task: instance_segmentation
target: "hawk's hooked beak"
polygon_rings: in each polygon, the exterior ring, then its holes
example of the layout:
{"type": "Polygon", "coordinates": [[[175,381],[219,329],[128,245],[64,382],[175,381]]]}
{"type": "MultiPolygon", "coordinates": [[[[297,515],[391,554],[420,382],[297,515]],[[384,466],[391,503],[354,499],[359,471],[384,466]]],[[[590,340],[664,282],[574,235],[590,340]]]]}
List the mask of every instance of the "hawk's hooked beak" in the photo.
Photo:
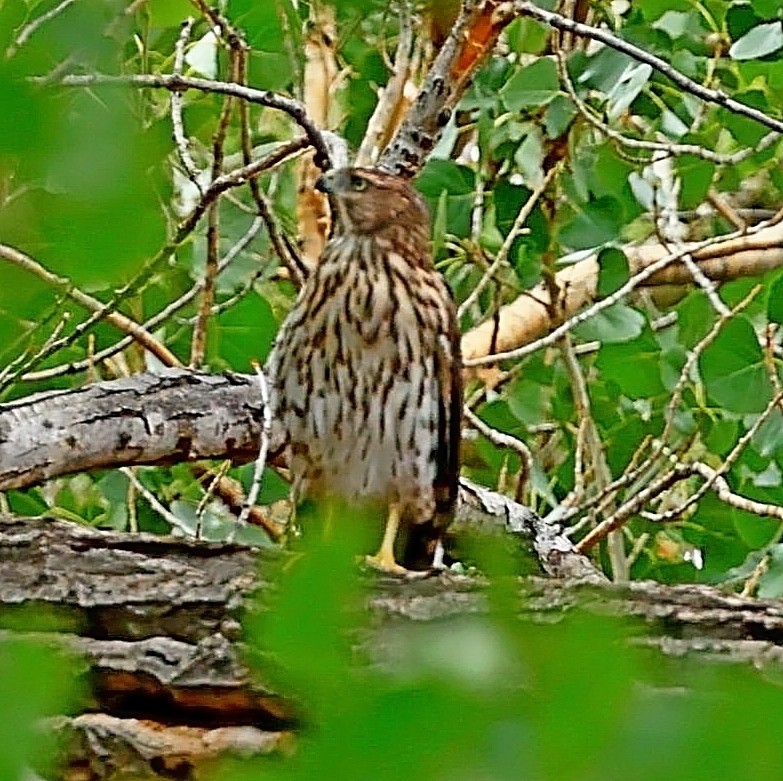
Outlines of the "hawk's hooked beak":
{"type": "Polygon", "coordinates": [[[334,192],[335,186],[335,171],[331,170],[326,172],[317,179],[315,183],[315,189],[326,194],[334,192]]]}

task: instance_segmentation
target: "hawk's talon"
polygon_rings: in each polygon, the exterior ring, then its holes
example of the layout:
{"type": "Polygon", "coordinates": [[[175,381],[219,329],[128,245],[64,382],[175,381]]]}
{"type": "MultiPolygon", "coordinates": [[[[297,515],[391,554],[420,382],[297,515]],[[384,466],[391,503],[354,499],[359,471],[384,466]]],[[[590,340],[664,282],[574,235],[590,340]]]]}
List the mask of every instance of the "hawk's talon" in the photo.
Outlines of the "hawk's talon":
{"type": "Polygon", "coordinates": [[[380,553],[373,555],[368,555],[364,557],[364,563],[377,572],[381,574],[390,576],[397,579],[412,580],[417,580],[424,579],[439,574],[438,571],[431,569],[421,571],[409,570],[396,562],[393,558],[389,560],[380,553]]]}
{"type": "Polygon", "coordinates": [[[379,553],[374,555],[367,555],[364,562],[373,569],[381,573],[396,576],[405,576],[410,572],[406,568],[396,562],[393,558],[389,559],[383,555],[383,551],[379,551],[379,553]]]}

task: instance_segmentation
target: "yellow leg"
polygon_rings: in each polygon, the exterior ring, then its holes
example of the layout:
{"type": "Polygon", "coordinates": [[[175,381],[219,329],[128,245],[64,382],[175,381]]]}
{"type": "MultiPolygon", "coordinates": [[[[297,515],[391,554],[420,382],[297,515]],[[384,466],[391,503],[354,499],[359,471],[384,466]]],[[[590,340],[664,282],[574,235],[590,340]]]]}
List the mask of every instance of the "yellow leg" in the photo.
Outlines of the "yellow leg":
{"type": "Polygon", "coordinates": [[[381,546],[375,555],[366,557],[366,563],[381,572],[398,575],[408,575],[409,571],[397,563],[394,556],[394,546],[400,523],[400,509],[395,503],[389,506],[387,521],[381,546]]]}

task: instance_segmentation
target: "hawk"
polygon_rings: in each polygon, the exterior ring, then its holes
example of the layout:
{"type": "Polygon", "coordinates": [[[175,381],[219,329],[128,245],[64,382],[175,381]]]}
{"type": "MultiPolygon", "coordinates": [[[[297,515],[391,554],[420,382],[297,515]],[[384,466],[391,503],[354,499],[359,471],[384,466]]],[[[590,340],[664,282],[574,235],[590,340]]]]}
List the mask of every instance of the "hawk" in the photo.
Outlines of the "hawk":
{"type": "Polygon", "coordinates": [[[286,434],[294,505],[307,501],[327,503],[332,500],[363,508],[369,502],[384,509],[385,528],[379,550],[366,561],[380,571],[398,574],[431,568],[436,547],[452,516],[457,495],[462,395],[458,328],[455,307],[449,290],[433,263],[429,242],[430,226],[428,210],[421,196],[402,178],[369,168],[344,168],[325,173],[316,184],[337,210],[335,229],[278,334],[267,367],[274,394],[276,416],[286,434]]]}

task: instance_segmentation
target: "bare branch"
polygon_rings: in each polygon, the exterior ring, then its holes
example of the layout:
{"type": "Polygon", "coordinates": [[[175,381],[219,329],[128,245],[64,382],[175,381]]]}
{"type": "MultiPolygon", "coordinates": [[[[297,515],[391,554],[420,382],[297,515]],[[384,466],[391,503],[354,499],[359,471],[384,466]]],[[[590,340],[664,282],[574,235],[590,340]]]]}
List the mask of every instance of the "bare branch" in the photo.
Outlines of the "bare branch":
{"type": "MultiPolygon", "coordinates": [[[[131,344],[134,336],[128,336],[116,343],[94,354],[88,359],[77,361],[43,370],[22,375],[21,380],[31,382],[49,379],[56,376],[78,373],[87,369],[91,366],[109,358],[123,350],[131,344]]],[[[141,327],[150,331],[166,321],[169,317],[192,301],[200,292],[204,283],[202,279],[180,297],[143,323],[141,327]]],[[[220,262],[218,272],[224,270],[253,240],[261,228],[263,220],[257,217],[240,240],[234,245],[220,262]]]]}
{"type": "Polygon", "coordinates": [[[20,30],[13,43],[6,51],[5,56],[9,59],[15,55],[18,49],[25,45],[33,34],[42,26],[60,14],[76,1],[74,0],[61,0],[61,2],[35,19],[20,30]]]}
{"type": "Polygon", "coordinates": [[[405,0],[401,5],[400,27],[399,38],[393,65],[393,72],[386,84],[381,90],[376,106],[367,124],[367,128],[354,163],[359,166],[371,165],[375,163],[404,113],[405,88],[411,78],[414,41],[412,12],[410,0],[405,0]]]}
{"type": "MultiPolygon", "coordinates": [[[[157,375],[143,374],[68,390],[39,393],[0,406],[0,490],[31,486],[53,477],[91,469],[146,464],[165,464],[211,458],[231,458],[240,462],[251,460],[258,451],[262,410],[252,378],[239,375],[205,375],[173,368],[157,375]]],[[[279,446],[273,435],[271,448],[279,446]]]]}
{"type": "Polygon", "coordinates": [[[282,144],[267,156],[229,172],[221,175],[214,179],[195,208],[183,220],[178,230],[178,237],[179,241],[193,230],[211,203],[227,190],[247,183],[250,179],[259,175],[264,172],[273,168],[297,154],[309,146],[308,140],[303,136],[282,144]]]}
{"type": "Polygon", "coordinates": [[[237,98],[254,104],[262,105],[285,112],[302,128],[309,144],[316,150],[316,165],[324,171],[331,166],[329,149],[320,131],[310,119],[303,105],[295,100],[270,91],[255,89],[244,85],[173,74],[139,74],[120,76],[96,73],[85,75],[68,75],[55,82],[63,86],[84,87],[101,85],[110,86],[133,86],[141,88],[159,88],[180,92],[192,89],[207,93],[221,94],[237,98]]]}
{"type": "MultiPolygon", "coordinates": [[[[170,100],[174,142],[180,161],[189,179],[197,189],[199,195],[203,195],[199,177],[200,173],[190,153],[189,142],[185,133],[182,114],[183,108],[183,98],[181,92],[173,92],[170,100]]],[[[185,47],[190,36],[194,22],[194,18],[190,17],[183,24],[175,48],[173,71],[176,75],[181,75],[183,70],[185,53],[185,47]]]]}
{"type": "Polygon", "coordinates": [[[418,172],[427,156],[437,143],[450,119],[452,110],[464,93],[477,69],[492,49],[503,28],[512,20],[513,15],[504,16],[497,13],[498,2],[494,0],[483,0],[479,2],[463,2],[460,14],[424,81],[415,102],[392,141],[380,157],[378,167],[402,176],[412,177],[418,172]],[[472,34],[480,30],[480,35],[472,34]]]}
{"type": "Polygon", "coordinates": [[[162,504],[152,492],[148,490],[138,478],[134,470],[128,467],[121,467],[120,470],[128,479],[136,491],[143,496],[157,514],[173,528],[177,529],[187,536],[192,536],[191,530],[178,517],[162,504]]]}
{"type": "MultiPolygon", "coordinates": [[[[767,134],[753,147],[744,148],[732,153],[719,153],[696,144],[684,144],[671,141],[653,141],[629,137],[606,124],[596,114],[578,95],[568,72],[563,54],[558,50],[557,64],[561,81],[580,114],[597,129],[609,138],[629,148],[662,153],[669,156],[692,155],[721,165],[736,165],[755,154],[768,148],[779,139],[779,133],[774,131],[767,134]]],[[[740,228],[744,226],[734,226],[740,228]]]]}
{"type": "Polygon", "coordinates": [[[151,353],[155,355],[164,365],[171,367],[181,366],[179,359],[144,327],[125,315],[115,311],[107,311],[104,303],[76,288],[69,279],[55,275],[24,253],[8,245],[0,244],[0,258],[28,271],[90,311],[96,314],[100,313],[105,320],[129,335],[151,353]]]}
{"type": "Polygon", "coordinates": [[[558,169],[557,165],[553,166],[546,174],[543,180],[535,189],[520,209],[513,224],[495,258],[475,287],[458,309],[458,317],[462,316],[474,303],[492,279],[501,265],[506,261],[509,253],[514,242],[523,231],[523,226],[533,209],[536,203],[548,186],[558,169]]]}
{"type": "Polygon", "coordinates": [[[518,454],[522,463],[523,472],[521,480],[522,485],[518,491],[518,495],[532,475],[533,459],[530,449],[522,440],[492,427],[487,424],[466,405],[463,409],[463,414],[470,425],[496,446],[510,449],[518,454]]]}
{"type": "Polygon", "coordinates": [[[265,375],[257,363],[254,367],[262,408],[262,422],[259,451],[255,461],[252,483],[238,519],[238,523],[246,523],[252,507],[256,504],[260,490],[263,473],[266,463],[272,431],[272,419],[268,384],[265,375]]]}

